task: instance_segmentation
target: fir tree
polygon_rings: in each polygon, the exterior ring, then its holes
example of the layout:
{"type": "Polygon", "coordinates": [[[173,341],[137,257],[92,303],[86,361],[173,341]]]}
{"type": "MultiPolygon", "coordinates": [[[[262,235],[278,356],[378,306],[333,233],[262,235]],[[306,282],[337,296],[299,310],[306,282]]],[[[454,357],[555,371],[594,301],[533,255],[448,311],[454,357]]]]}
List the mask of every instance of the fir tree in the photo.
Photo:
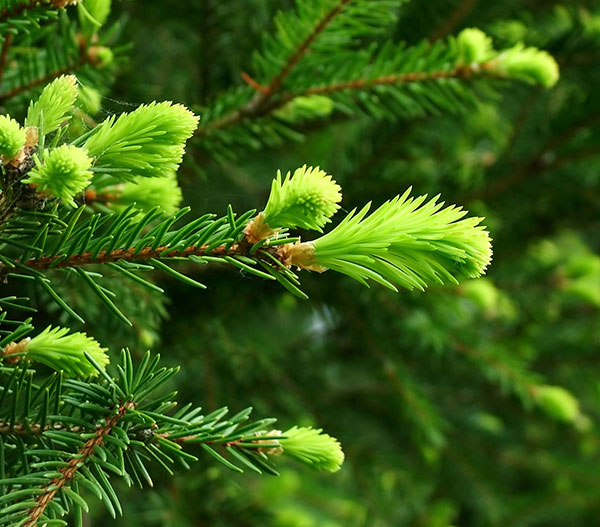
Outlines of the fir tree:
{"type": "MultiPolygon", "coordinates": [[[[573,302],[597,308],[598,259],[575,233],[555,234],[554,202],[539,204],[546,225],[531,225],[531,207],[501,215],[506,190],[540,174],[554,174],[592,148],[596,120],[570,110],[578,95],[576,73],[557,84],[560,70],[554,58],[589,53],[598,34],[595,9],[543,9],[537,32],[526,33],[528,10],[509,10],[501,24],[491,8],[471,2],[425,6],[393,0],[299,0],[276,14],[271,1],[249,3],[275,17],[267,27],[245,33],[237,51],[231,38],[246,29],[235,6],[207,0],[200,6],[129,6],[104,0],[5,0],[0,11],[0,74],[2,189],[0,200],[0,273],[3,279],[0,355],[0,525],[83,525],[86,511],[98,517],[97,498],[114,518],[127,511],[127,524],[190,524],[208,508],[217,487],[236,497],[226,476],[203,468],[211,461],[230,470],[276,475],[285,457],[331,473],[326,485],[366,494],[343,514],[347,525],[397,524],[468,525],[537,524],[526,516],[536,497],[519,501],[510,485],[524,485],[519,463],[534,477],[559,474],[560,450],[527,459],[528,434],[511,439],[504,424],[515,412],[521,425],[555,439],[563,429],[594,444],[588,409],[563,384],[568,372],[542,364],[561,344],[534,332],[573,302]],[[161,95],[123,91],[113,80],[144,46],[124,47],[121,12],[145,8],[181,25],[199,9],[206,30],[199,53],[200,88],[188,89],[192,74],[175,61],[161,95]],[[160,470],[173,474],[185,468],[202,472],[181,485],[182,497],[197,485],[208,498],[181,505],[166,492],[142,491],[153,500],[149,518],[131,516],[121,501],[130,494],[123,486],[164,486],[160,470]],[[208,189],[207,175],[233,178],[240,166],[244,200],[181,199],[208,189]],[[538,321],[535,300],[522,285],[534,288],[542,276],[554,294],[538,321]],[[522,267],[511,266],[509,227],[521,234],[522,267]],[[489,478],[478,473],[489,455],[501,457],[503,475],[489,478]],[[110,95],[147,102],[106,114],[110,95]],[[237,55],[233,80],[224,57],[209,71],[215,48],[237,55]],[[272,149],[308,138],[310,156],[272,149]],[[490,150],[461,152],[460,145],[484,134],[490,150]],[[251,421],[249,408],[230,415],[225,406],[246,407],[258,389],[258,418],[251,421]],[[434,141],[449,152],[434,170],[427,166],[434,141]],[[507,396],[478,401],[487,381],[507,396]],[[169,312],[173,325],[162,342],[156,334],[169,312]],[[498,231],[493,277],[473,280],[487,272],[498,231]],[[343,133],[358,139],[331,144],[331,129],[343,133]],[[539,125],[535,146],[519,137],[539,125]],[[318,154],[318,141],[328,141],[335,155],[318,154]],[[354,391],[372,393],[355,406],[349,401],[354,391]],[[271,190],[261,196],[247,172],[271,190]],[[206,369],[199,394],[196,360],[206,369]],[[272,413],[299,424],[276,426],[272,413]],[[408,486],[402,505],[395,505],[402,485],[408,486]],[[399,482],[399,467],[406,467],[407,481],[399,482]],[[361,427],[342,427],[345,416],[361,427]],[[461,173],[465,155],[476,156],[461,173]],[[474,214],[442,200],[466,205],[474,214]],[[442,493],[448,481],[461,483],[442,493]]],[[[214,525],[257,525],[268,505],[253,504],[248,491],[228,518],[225,506],[212,512],[214,525]]],[[[271,521],[274,525],[317,525],[319,514],[283,505],[271,521]]],[[[587,501],[559,510],[583,521],[594,510],[587,501]]],[[[229,197],[231,178],[213,186],[229,197]]],[[[539,485],[540,496],[551,496],[551,484],[539,485]]],[[[565,485],[587,475],[583,466],[565,485]]],[[[141,83],[146,68],[134,68],[141,83]]]]}

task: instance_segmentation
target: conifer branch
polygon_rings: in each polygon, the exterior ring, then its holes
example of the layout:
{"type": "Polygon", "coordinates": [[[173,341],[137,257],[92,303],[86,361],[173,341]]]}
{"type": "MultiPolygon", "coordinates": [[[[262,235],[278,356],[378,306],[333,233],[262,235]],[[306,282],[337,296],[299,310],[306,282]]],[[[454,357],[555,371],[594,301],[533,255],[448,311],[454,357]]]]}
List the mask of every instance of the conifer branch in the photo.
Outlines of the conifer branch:
{"type": "MultiPolygon", "coordinates": [[[[155,249],[146,248],[135,254],[135,248],[125,250],[119,249],[108,252],[102,251],[94,258],[90,252],[74,255],[67,259],[55,263],[60,259],[60,255],[27,260],[22,264],[32,269],[39,271],[72,267],[79,267],[92,264],[106,264],[123,260],[131,262],[141,262],[156,258],[171,258],[178,257],[185,258],[191,256],[207,256],[220,257],[246,255],[248,250],[240,249],[240,245],[235,244],[228,248],[226,244],[210,249],[210,244],[205,244],[201,246],[193,246],[169,251],[169,246],[160,246],[155,249]]],[[[0,263],[0,275],[5,268],[0,263]]]]}
{"type": "Polygon", "coordinates": [[[471,77],[480,73],[485,73],[493,76],[493,73],[488,71],[488,65],[484,63],[476,67],[469,65],[464,65],[447,71],[443,70],[431,72],[414,72],[395,75],[387,75],[371,79],[359,79],[335,83],[327,85],[310,88],[299,94],[290,94],[282,99],[282,104],[286,103],[297,97],[316,95],[323,95],[348,90],[353,90],[368,89],[375,86],[406,84],[416,82],[434,81],[440,79],[458,78],[463,79],[471,77]]]}
{"type": "MultiPolygon", "coordinates": [[[[317,37],[321,34],[332,21],[352,0],[339,0],[338,4],[325,14],[312,31],[300,45],[294,54],[290,56],[286,64],[274,78],[264,87],[243,71],[241,75],[245,82],[258,92],[256,96],[241,108],[234,110],[223,117],[210,123],[209,127],[213,129],[226,127],[237,122],[246,117],[252,117],[264,115],[277,108],[289,101],[285,101],[267,107],[266,103],[274,94],[278,92],[283,82],[308,50],[317,37]]],[[[197,133],[202,134],[206,133],[206,128],[200,128],[197,133]]]]}
{"type": "Polygon", "coordinates": [[[289,59],[287,63],[278,75],[272,79],[266,88],[263,95],[259,96],[254,104],[259,107],[273,94],[277,92],[286,78],[310,47],[319,34],[323,32],[328,25],[344,8],[352,0],[340,0],[338,4],[325,15],[315,27],[314,29],[302,43],[294,54],[289,59]]]}
{"type": "Polygon", "coordinates": [[[18,86],[4,93],[0,93],[0,104],[20,94],[38,86],[46,84],[62,76],[76,71],[85,65],[91,63],[90,58],[83,54],[81,54],[78,60],[45,75],[34,79],[23,85],[18,86]]]}
{"type": "Polygon", "coordinates": [[[107,416],[105,425],[97,429],[94,437],[88,439],[84,445],[73,458],[69,461],[68,465],[58,470],[60,475],[55,478],[46,486],[43,494],[39,495],[36,499],[36,505],[29,510],[28,519],[23,525],[23,527],[35,527],[38,520],[48,505],[54,498],[58,491],[73,479],[78,468],[86,462],[89,457],[93,454],[97,446],[102,446],[106,437],[118,423],[121,418],[130,410],[135,408],[135,404],[130,401],[120,405],[112,416],[107,416]]]}

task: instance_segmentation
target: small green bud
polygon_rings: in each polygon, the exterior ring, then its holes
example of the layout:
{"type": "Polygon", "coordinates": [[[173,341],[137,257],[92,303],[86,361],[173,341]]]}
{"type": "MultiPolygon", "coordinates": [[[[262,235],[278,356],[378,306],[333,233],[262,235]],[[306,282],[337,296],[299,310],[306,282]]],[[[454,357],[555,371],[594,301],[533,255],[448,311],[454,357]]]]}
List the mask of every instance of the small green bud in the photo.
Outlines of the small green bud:
{"type": "Polygon", "coordinates": [[[3,357],[13,361],[19,358],[24,358],[44,364],[58,371],[64,371],[66,375],[83,377],[97,375],[97,371],[85,356],[84,352],[90,354],[101,367],[106,366],[109,361],[106,348],[102,348],[98,342],[82,333],[78,332],[69,334],[69,328],[53,328],[49,326],[41,333],[35,337],[24,339],[17,343],[10,344],[4,349],[3,357]]]}
{"type": "Polygon", "coordinates": [[[273,113],[277,118],[285,121],[291,123],[321,119],[323,119],[330,116],[334,108],[334,101],[329,97],[321,95],[311,95],[309,96],[302,96],[296,97],[279,109],[273,113]]]}
{"type": "Polygon", "coordinates": [[[2,158],[3,162],[7,162],[15,158],[25,144],[26,140],[26,130],[20,127],[17,121],[8,116],[0,115],[0,155],[2,158]]]}
{"type": "Polygon", "coordinates": [[[271,192],[265,210],[250,223],[245,230],[246,235],[252,243],[271,235],[281,228],[293,228],[298,227],[322,232],[322,228],[339,208],[339,203],[341,199],[341,187],[334,182],[332,177],[318,167],[309,167],[304,166],[296,170],[292,176],[289,171],[283,181],[280,170],[271,187],[271,192]]]}
{"type": "Polygon", "coordinates": [[[120,206],[128,205],[132,203],[136,203],[137,207],[145,212],[150,210],[157,206],[161,207],[166,215],[172,215],[176,213],[182,200],[182,193],[177,181],[177,177],[175,173],[171,173],[166,176],[158,178],[148,178],[138,177],[133,181],[124,183],[115,189],[116,197],[112,202],[117,205],[116,209],[120,206]]]}
{"type": "Polygon", "coordinates": [[[44,88],[39,98],[36,102],[32,102],[29,107],[26,120],[26,125],[36,127],[42,129],[44,134],[53,132],[70,119],[70,113],[74,106],[78,93],[77,80],[74,75],[65,75],[56,79],[44,88]]]}
{"type": "Polygon", "coordinates": [[[283,450],[283,454],[291,457],[299,461],[308,465],[313,469],[334,472],[339,470],[344,460],[344,454],[338,440],[326,434],[322,433],[322,429],[314,429],[310,427],[297,427],[295,426],[282,434],[283,437],[278,439],[279,444],[283,450]]]}
{"type": "Polygon", "coordinates": [[[495,52],[493,48],[491,37],[487,36],[483,31],[475,28],[467,28],[460,32],[456,39],[456,45],[458,56],[458,62],[463,65],[480,64],[488,61],[495,56],[495,52]]]}
{"type": "Polygon", "coordinates": [[[109,48],[105,46],[90,46],[87,50],[88,58],[91,63],[97,66],[108,66],[112,64],[114,57],[113,51],[109,48]]]}
{"type": "Polygon", "coordinates": [[[545,51],[542,51],[534,47],[525,47],[522,43],[517,45],[503,52],[497,56],[495,67],[498,73],[507,77],[522,80],[531,84],[540,84],[545,87],[549,88],[555,85],[559,78],[559,70],[558,65],[553,57],[545,51]]]}
{"type": "Polygon", "coordinates": [[[185,151],[185,143],[192,135],[197,125],[199,118],[182,105],[166,102],[143,105],[132,112],[110,117],[97,126],[84,145],[91,156],[96,158],[96,166],[121,170],[111,174],[118,179],[132,181],[136,176],[149,177],[161,177],[166,174],[176,172],[185,151]]]}
{"type": "Polygon", "coordinates": [[[48,192],[68,205],[75,206],[73,197],[82,191],[90,184],[92,176],[90,169],[92,162],[84,149],[69,145],[63,145],[57,148],[44,151],[41,159],[36,157],[36,165],[29,173],[29,177],[23,182],[38,185],[39,189],[48,192]]]}
{"type": "Polygon", "coordinates": [[[550,416],[560,421],[572,423],[575,423],[581,415],[578,401],[569,391],[559,386],[543,385],[535,388],[535,395],[537,402],[541,409],[545,411],[550,416]]]}
{"type": "Polygon", "coordinates": [[[78,104],[84,111],[90,115],[95,115],[100,111],[102,98],[101,94],[94,88],[90,86],[81,86],[79,90],[78,98],[77,100],[78,104]]]}

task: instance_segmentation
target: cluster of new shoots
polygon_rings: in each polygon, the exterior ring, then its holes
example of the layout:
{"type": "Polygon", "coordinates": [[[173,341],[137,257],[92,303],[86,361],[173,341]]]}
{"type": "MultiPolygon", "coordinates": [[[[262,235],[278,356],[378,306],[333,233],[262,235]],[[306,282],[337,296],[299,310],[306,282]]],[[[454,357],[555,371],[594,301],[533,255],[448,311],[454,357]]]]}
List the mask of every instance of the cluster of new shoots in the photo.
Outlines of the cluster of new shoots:
{"type": "MultiPolygon", "coordinates": [[[[95,128],[70,144],[55,145],[64,135],[77,103],[98,110],[98,95],[85,88],[79,91],[76,76],[66,75],[58,78],[46,86],[38,99],[30,104],[24,126],[7,116],[0,117],[0,155],[4,165],[17,158],[22,161],[24,146],[30,146],[34,167],[21,182],[31,184],[48,197],[55,197],[67,205],[74,206],[77,200],[84,198],[83,191],[89,190],[93,195],[102,194],[114,198],[115,210],[135,202],[142,211],[158,205],[168,214],[174,214],[181,200],[181,191],[177,184],[175,174],[182,160],[186,141],[192,136],[199,118],[182,105],[166,102],[143,105],[132,112],[110,117],[95,128]],[[44,148],[44,137],[54,132],[57,136],[50,147],[44,148]],[[35,144],[27,145],[32,137],[35,144]],[[152,182],[146,178],[156,178],[152,182]]],[[[89,8],[100,9],[104,4],[91,3],[89,8]]]]}
{"type": "Polygon", "coordinates": [[[521,43],[501,52],[497,52],[494,48],[491,38],[477,28],[467,28],[460,33],[455,40],[455,45],[458,56],[458,66],[475,66],[483,68],[488,72],[502,77],[515,79],[534,84],[540,84],[546,87],[552,87],[557,81],[559,77],[559,71],[558,66],[554,58],[546,52],[533,47],[526,47],[521,43]]]}
{"type": "MultiPolygon", "coordinates": [[[[467,212],[456,206],[445,207],[436,197],[427,201],[427,196],[410,197],[410,188],[404,194],[386,202],[369,215],[370,203],[359,211],[353,210],[331,231],[313,241],[279,246],[279,254],[285,265],[321,272],[331,269],[347,275],[366,285],[371,279],[397,291],[397,285],[409,289],[422,289],[432,284],[457,283],[460,278],[475,278],[484,273],[491,259],[491,241],[488,233],[481,224],[482,218],[465,218],[467,212]]],[[[319,231],[339,207],[340,187],[322,171],[301,167],[292,178],[288,175],[282,183],[280,173],[274,182],[268,204],[264,211],[247,225],[245,232],[248,241],[254,243],[258,240],[273,235],[277,228],[298,226],[319,231]],[[303,184],[308,173],[313,180],[311,185],[303,184]],[[296,174],[300,175],[299,184],[294,185],[296,174]],[[319,178],[320,184],[315,184],[315,178],[319,178]]]]}

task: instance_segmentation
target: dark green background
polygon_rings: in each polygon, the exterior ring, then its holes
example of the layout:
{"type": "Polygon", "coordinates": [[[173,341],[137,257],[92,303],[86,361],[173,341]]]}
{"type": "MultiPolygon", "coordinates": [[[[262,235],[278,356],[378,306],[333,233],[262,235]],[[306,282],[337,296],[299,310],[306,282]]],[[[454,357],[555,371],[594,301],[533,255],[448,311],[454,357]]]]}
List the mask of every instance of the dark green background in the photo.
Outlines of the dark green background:
{"type": "MultiPolygon", "coordinates": [[[[205,457],[189,471],[168,479],[156,471],[156,489],[124,493],[125,517],[113,523],[99,506],[87,520],[87,525],[168,526],[389,527],[600,526],[600,375],[600,229],[599,146],[600,134],[600,8],[597,1],[464,1],[407,2],[391,37],[411,43],[453,35],[464,27],[478,27],[491,34],[498,49],[521,41],[548,50],[560,62],[561,82],[551,90],[507,83],[466,113],[410,120],[345,119],[341,115],[303,128],[305,141],[257,151],[237,151],[237,161],[215,164],[199,139],[192,141],[180,176],[186,202],[198,213],[262,207],[277,168],[287,171],[305,163],[323,167],[343,186],[346,211],[372,200],[377,204],[413,186],[415,193],[442,194],[444,199],[485,217],[494,241],[494,260],[487,279],[457,287],[433,287],[426,294],[367,289],[340,275],[302,276],[302,283],[311,300],[299,301],[276,285],[226,269],[189,269],[210,287],[205,292],[165,280],[170,300],[163,309],[169,321],[158,324],[158,307],[139,295],[126,300],[129,314],[156,317],[154,327],[133,337],[99,322],[94,334],[117,345],[130,344],[140,353],[149,345],[183,369],[177,380],[181,401],[192,401],[211,410],[227,404],[234,412],[252,404],[256,417],[279,416],[281,428],[297,423],[321,426],[341,440],[348,458],[341,473],[319,474],[286,462],[280,478],[232,474],[205,457]],[[588,426],[559,423],[527,401],[530,387],[542,383],[562,385],[579,398],[588,426]]],[[[222,90],[241,83],[240,72],[251,70],[251,57],[276,10],[293,4],[271,0],[170,2],[147,0],[115,3],[112,18],[128,17],[121,41],[134,44],[104,102],[104,112],[118,112],[151,100],[175,100],[201,113],[222,90]]]]}

